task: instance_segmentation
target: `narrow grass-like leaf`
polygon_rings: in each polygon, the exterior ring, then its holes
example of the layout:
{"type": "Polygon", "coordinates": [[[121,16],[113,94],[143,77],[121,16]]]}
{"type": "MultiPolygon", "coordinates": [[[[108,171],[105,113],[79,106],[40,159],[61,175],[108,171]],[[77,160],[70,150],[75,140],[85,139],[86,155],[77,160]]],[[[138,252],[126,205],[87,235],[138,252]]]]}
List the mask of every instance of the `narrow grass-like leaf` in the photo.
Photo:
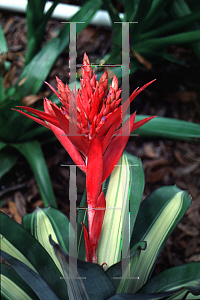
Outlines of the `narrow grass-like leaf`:
{"type": "MultiPolygon", "coordinates": [[[[137,157],[131,155],[126,152],[124,152],[117,165],[111,174],[108,185],[105,190],[106,194],[106,210],[98,250],[98,263],[101,264],[106,263],[108,267],[121,260],[121,238],[123,238],[126,230],[130,231],[130,236],[132,232],[142,196],[144,185],[144,175],[141,162],[137,157]],[[125,228],[126,221],[129,217],[129,205],[130,207],[130,219],[129,228],[125,228]],[[107,249],[110,249],[108,253],[107,249]],[[127,211],[128,215],[126,215],[127,211]]],[[[123,253],[127,253],[128,249],[123,249],[123,253]]]]}
{"type": "Polygon", "coordinates": [[[133,19],[135,22],[139,22],[136,24],[132,24],[132,26],[130,28],[130,32],[131,34],[135,33],[136,35],[141,32],[144,24],[143,25],[143,21],[147,14],[151,8],[153,1],[154,0],[149,0],[148,2],[144,0],[139,0],[141,1],[138,1],[137,9],[133,19]]]}
{"type": "Polygon", "coordinates": [[[53,300],[60,300],[57,296],[44,280],[35,272],[22,262],[14,257],[3,251],[0,251],[1,255],[13,268],[23,279],[33,290],[36,293],[40,300],[44,300],[48,299],[53,300]]]}
{"type": "MultiPolygon", "coordinates": [[[[191,140],[195,138],[200,138],[200,124],[196,124],[191,122],[184,121],[170,118],[161,117],[157,117],[153,119],[149,123],[144,125],[133,133],[145,136],[155,136],[162,137],[185,140],[191,140]]],[[[149,116],[140,115],[136,115],[136,122],[139,121],[144,118],[148,117],[149,116]]]]}
{"type": "Polygon", "coordinates": [[[44,39],[45,30],[47,23],[59,1],[58,0],[54,1],[48,11],[45,14],[44,11],[45,5],[47,1],[45,0],[28,0],[26,12],[27,14],[27,22],[28,28],[27,32],[28,42],[28,50],[26,54],[26,59],[25,64],[28,64],[31,60],[39,51],[41,47],[41,44],[44,39]]]}
{"type": "Polygon", "coordinates": [[[31,167],[38,185],[42,198],[45,207],[51,206],[56,208],[57,204],[53,191],[49,174],[45,160],[41,148],[40,143],[36,141],[32,141],[28,142],[19,144],[12,144],[12,146],[21,152],[25,157],[28,161],[31,167]]]}
{"type": "Polygon", "coordinates": [[[142,41],[135,45],[134,44],[134,49],[137,53],[138,52],[138,48],[144,47],[145,48],[150,48],[157,49],[157,50],[171,45],[173,44],[177,45],[185,43],[189,43],[198,42],[200,41],[200,30],[192,30],[194,31],[190,31],[182,33],[172,35],[164,37],[154,38],[148,40],[142,41]]]}
{"type": "Polygon", "coordinates": [[[58,296],[60,300],[65,300],[67,293],[67,288],[65,283],[59,278],[63,276],[59,271],[52,259],[47,252],[41,245],[30,233],[17,223],[6,215],[1,212],[0,213],[1,226],[0,229],[1,239],[0,248],[7,253],[19,260],[22,258],[22,262],[26,264],[27,260],[28,261],[27,265],[36,270],[37,273],[42,277],[58,296]],[[10,243],[4,242],[4,237],[8,242],[10,243]]]}
{"type": "Polygon", "coordinates": [[[164,51],[159,51],[158,56],[167,60],[170,62],[174,63],[187,67],[187,64],[184,62],[179,60],[174,56],[164,51]]]}
{"type": "MultiPolygon", "coordinates": [[[[187,15],[190,14],[192,15],[195,14],[195,10],[191,11],[191,10],[186,1],[182,0],[175,0],[177,1],[173,1],[171,7],[170,12],[172,16],[176,19],[178,17],[182,17],[187,15]]],[[[194,43],[191,45],[195,53],[200,60],[200,42],[198,43],[194,43]]],[[[200,22],[196,23],[190,25],[188,29],[188,30],[195,29],[200,29],[200,22]]],[[[200,3],[196,2],[196,11],[199,11],[199,4],[200,3]]]]}
{"type": "Polygon", "coordinates": [[[167,292],[179,290],[183,288],[184,289],[188,291],[189,291],[195,295],[200,295],[200,262],[194,262],[190,263],[174,267],[164,271],[152,278],[139,290],[139,293],[156,293],[165,291],[167,292]]]}
{"type": "Polygon", "coordinates": [[[128,22],[130,22],[134,19],[133,18],[135,11],[135,6],[134,2],[136,1],[133,1],[125,0],[124,3],[125,16],[125,20],[128,22]]]}
{"type": "Polygon", "coordinates": [[[149,31],[146,33],[142,34],[141,39],[147,39],[153,37],[151,38],[167,33],[169,34],[169,32],[174,31],[181,28],[185,27],[191,24],[200,19],[200,11],[196,11],[196,12],[190,14],[186,16],[181,17],[175,20],[160,26],[160,27],[154,29],[149,31]]]}
{"type": "Polygon", "coordinates": [[[3,81],[3,77],[0,73],[0,103],[5,101],[6,95],[4,86],[3,81]]]}
{"type": "Polygon", "coordinates": [[[148,196],[141,204],[132,235],[131,241],[131,245],[135,245],[139,241],[147,241],[147,248],[140,256],[137,264],[132,275],[131,276],[140,278],[133,284],[135,285],[127,284],[119,288],[118,292],[136,292],[146,283],[153,269],[156,259],[163,247],[167,239],[187,210],[191,203],[191,200],[187,192],[181,190],[175,186],[167,186],[158,189],[148,196]]]}
{"type": "Polygon", "coordinates": [[[175,13],[175,14],[180,16],[181,15],[185,15],[191,13],[191,12],[187,3],[185,0],[175,0],[177,1],[173,1],[171,7],[170,6],[171,13],[175,13]]]}
{"type": "Polygon", "coordinates": [[[151,7],[146,15],[146,16],[143,21],[144,22],[143,29],[144,31],[145,29],[147,30],[155,23],[162,13],[164,9],[172,0],[164,0],[166,1],[160,0],[154,0],[151,7]]]}
{"type": "MultiPolygon", "coordinates": [[[[21,143],[31,140],[38,139],[36,140],[40,141],[41,145],[47,143],[51,140],[56,140],[55,136],[54,135],[51,130],[50,130],[43,126],[41,126],[35,122],[34,121],[34,126],[28,130],[18,138],[18,142],[21,143]]],[[[25,118],[23,119],[27,119],[29,118],[25,118]]]]}
{"type": "Polygon", "coordinates": [[[16,91],[15,96],[14,94],[15,99],[20,99],[27,95],[35,94],[38,92],[47,76],[49,74],[50,70],[58,56],[59,50],[60,40],[59,38],[55,38],[48,42],[41,50],[30,62],[24,69],[16,85],[16,91]]]}
{"type": "MultiPolygon", "coordinates": [[[[102,1],[100,0],[91,0],[84,3],[84,4],[80,9],[69,21],[70,22],[85,22],[83,23],[77,24],[77,34],[79,34],[82,30],[88,26],[91,20],[97,11],[102,5],[102,1]]],[[[58,54],[60,55],[69,43],[69,24],[65,24],[62,28],[58,36],[60,39],[59,53],[58,54]]]]}
{"type": "Polygon", "coordinates": [[[1,295],[2,299],[6,299],[9,300],[13,299],[28,300],[40,300],[37,296],[29,286],[18,274],[12,267],[7,264],[3,263],[2,262],[0,266],[1,274],[1,295]]]}
{"type": "Polygon", "coordinates": [[[18,142],[19,139],[21,135],[22,135],[29,130],[33,123],[33,121],[28,118],[24,118],[22,119],[21,115],[17,112],[12,110],[12,108],[18,105],[22,105],[20,101],[12,100],[8,100],[10,101],[5,101],[1,104],[0,109],[0,133],[1,141],[12,143],[18,142]]]}
{"type": "MultiPolygon", "coordinates": [[[[16,88],[15,99],[20,99],[27,95],[32,94],[36,94],[39,90],[50,71],[57,58],[67,46],[69,42],[69,24],[65,24],[61,30],[58,36],[54,38],[49,42],[38,52],[24,69],[17,83],[16,88]]],[[[90,1],[83,5],[79,11],[68,21],[71,22],[77,22],[84,21],[84,23],[77,26],[77,34],[81,32],[89,23],[92,18],[96,12],[103,3],[99,0],[90,1]]]]}
{"type": "Polygon", "coordinates": [[[104,6],[107,11],[108,11],[113,24],[113,27],[117,26],[113,23],[116,22],[121,22],[121,18],[119,16],[118,11],[114,5],[113,6],[112,2],[104,0],[103,0],[104,6]]]}

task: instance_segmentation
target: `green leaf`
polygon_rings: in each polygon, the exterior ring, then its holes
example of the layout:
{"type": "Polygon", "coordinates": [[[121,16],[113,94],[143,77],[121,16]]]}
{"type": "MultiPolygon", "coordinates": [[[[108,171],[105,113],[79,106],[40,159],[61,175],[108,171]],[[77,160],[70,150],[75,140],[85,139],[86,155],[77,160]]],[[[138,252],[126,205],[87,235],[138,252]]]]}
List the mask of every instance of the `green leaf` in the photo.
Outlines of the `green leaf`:
{"type": "Polygon", "coordinates": [[[131,25],[130,30],[130,34],[136,35],[135,37],[137,40],[137,37],[140,33],[142,30],[144,24],[143,23],[144,20],[146,16],[151,8],[153,1],[154,0],[144,1],[146,0],[141,0],[137,2],[139,3],[138,4],[136,12],[134,16],[133,21],[137,22],[139,23],[133,24],[131,25]]]}
{"type": "Polygon", "coordinates": [[[145,48],[161,49],[165,47],[169,46],[173,44],[177,45],[185,43],[189,43],[198,42],[200,41],[200,30],[192,30],[194,31],[183,32],[185,33],[180,33],[168,36],[156,38],[154,38],[147,40],[138,42],[138,44],[134,45],[134,49],[136,52],[140,52],[137,50],[140,48],[145,48]]]}
{"type": "Polygon", "coordinates": [[[5,101],[6,97],[5,90],[3,82],[3,77],[0,73],[0,103],[5,101]]]}
{"type": "MultiPolygon", "coordinates": [[[[69,24],[65,24],[62,28],[58,36],[54,38],[49,42],[38,52],[24,69],[16,85],[16,89],[15,98],[20,99],[27,95],[34,94],[38,92],[49,73],[58,56],[60,55],[67,46],[69,42],[69,24]]],[[[78,21],[76,22],[84,21],[85,23],[77,25],[77,34],[81,32],[89,23],[92,18],[96,12],[100,7],[102,3],[100,0],[89,1],[81,7],[81,9],[68,21],[71,22],[78,21]]]]}
{"type": "Polygon", "coordinates": [[[41,47],[42,42],[44,39],[46,25],[59,1],[58,0],[54,1],[49,9],[45,14],[44,11],[45,5],[47,1],[45,0],[43,1],[39,0],[28,0],[26,12],[27,14],[27,27],[28,46],[28,50],[26,56],[26,64],[30,62],[33,57],[38,53],[41,47]]]}
{"type": "Polygon", "coordinates": [[[172,0],[164,0],[166,1],[160,0],[154,0],[151,7],[147,13],[145,18],[144,19],[142,23],[144,23],[143,28],[143,30],[149,30],[154,23],[159,19],[163,12],[165,7],[170,3],[168,2],[172,2],[172,0]]]}
{"type": "Polygon", "coordinates": [[[5,55],[8,51],[8,48],[6,40],[3,29],[2,28],[1,23],[0,25],[0,53],[1,55],[5,55]]]}
{"type": "Polygon", "coordinates": [[[16,88],[15,99],[20,99],[27,95],[35,94],[38,92],[49,73],[54,63],[58,56],[59,51],[60,39],[58,38],[54,38],[43,47],[40,52],[36,55],[34,57],[30,62],[24,69],[16,85],[16,88]]]}
{"type": "Polygon", "coordinates": [[[22,135],[29,130],[32,125],[33,125],[33,121],[31,119],[27,118],[22,118],[21,114],[11,109],[15,107],[15,106],[22,105],[21,101],[17,101],[12,99],[13,100],[6,101],[0,105],[0,136],[1,140],[5,142],[12,143],[17,142],[21,136],[22,135]]]}
{"type": "Polygon", "coordinates": [[[166,292],[175,291],[183,288],[184,289],[191,292],[192,294],[196,295],[200,295],[200,262],[193,262],[191,263],[190,263],[179,266],[174,267],[164,271],[149,280],[139,291],[139,293],[156,293],[165,291],[166,292]]]}
{"type": "Polygon", "coordinates": [[[119,16],[118,10],[116,8],[112,3],[113,2],[109,1],[103,0],[104,6],[106,10],[107,10],[109,14],[113,24],[112,23],[113,28],[118,28],[114,22],[120,22],[122,21],[120,17],[119,16]]]}
{"type": "Polygon", "coordinates": [[[62,276],[52,259],[47,252],[41,245],[30,233],[17,223],[6,215],[0,212],[0,218],[1,222],[0,233],[1,239],[0,246],[1,250],[21,261],[29,267],[40,275],[58,296],[60,300],[65,300],[67,293],[67,289],[66,285],[64,281],[59,279],[62,276]]]}
{"type": "Polygon", "coordinates": [[[1,268],[0,266],[1,274],[1,299],[5,299],[9,300],[13,299],[28,300],[36,300],[40,299],[37,296],[29,286],[18,274],[12,267],[4,263],[1,263],[1,268]]]}
{"type": "Polygon", "coordinates": [[[5,147],[0,153],[0,163],[1,161],[0,170],[0,178],[4,176],[15,164],[19,157],[19,155],[18,153],[14,153],[11,148],[5,147]]]}
{"type": "Polygon", "coordinates": [[[124,2],[125,19],[127,22],[131,22],[133,19],[133,17],[135,13],[135,4],[134,2],[136,1],[132,1],[126,0],[124,2]]]}
{"type": "Polygon", "coordinates": [[[122,274],[124,278],[125,277],[129,277],[128,278],[124,279],[129,281],[132,280],[138,280],[136,279],[130,279],[129,276],[129,270],[126,269],[127,265],[129,269],[129,261],[130,261],[132,265],[136,265],[141,252],[141,250],[145,250],[147,246],[146,242],[144,240],[143,242],[139,242],[135,245],[132,248],[132,254],[129,258],[128,256],[124,259],[123,259],[119,262],[109,267],[106,271],[106,273],[109,277],[114,286],[116,291],[117,291],[118,288],[121,280],[122,278],[122,274]],[[122,273],[122,266],[124,266],[123,269],[124,274],[123,274],[122,273]],[[137,257],[136,255],[137,253],[137,257]],[[128,265],[127,263],[128,261],[128,265]]]}
{"type": "Polygon", "coordinates": [[[164,299],[168,299],[165,297],[169,294],[165,293],[153,294],[136,294],[124,293],[120,293],[108,299],[109,300],[140,300],[149,300],[164,299]]]}
{"type": "Polygon", "coordinates": [[[52,247],[49,242],[49,235],[51,235],[54,241],[60,245],[68,254],[69,252],[69,221],[66,216],[56,209],[50,207],[43,209],[37,207],[35,211],[30,214],[24,215],[22,222],[23,227],[27,230],[36,238],[49,254],[52,258],[60,271],[62,273],[61,267],[54,252],[52,247]]]}
{"type": "Polygon", "coordinates": [[[191,24],[200,19],[200,11],[197,10],[197,11],[186,16],[181,17],[177,19],[177,18],[173,21],[167,23],[159,27],[142,34],[141,39],[149,39],[149,38],[158,36],[164,34],[168,33],[169,35],[169,32],[174,31],[183,27],[185,27],[191,24]]]}
{"type": "MultiPolygon", "coordinates": [[[[129,230],[131,236],[140,204],[144,186],[144,175],[142,165],[140,159],[125,152],[124,152],[117,165],[111,174],[108,185],[105,189],[106,205],[107,208],[105,214],[98,250],[98,262],[101,266],[105,261],[108,267],[121,260],[121,240],[125,239],[129,230]],[[129,216],[129,205],[130,207],[130,224],[126,221],[129,216]],[[109,252],[106,250],[109,248],[109,252]]],[[[128,249],[123,249],[123,253],[127,253],[128,249]]],[[[127,241],[126,246],[129,246],[129,241],[127,241]]]]}
{"type": "Polygon", "coordinates": [[[29,142],[18,144],[12,144],[12,146],[21,152],[25,157],[29,163],[31,167],[33,172],[40,191],[44,205],[44,207],[53,206],[53,207],[57,207],[56,199],[55,198],[52,187],[50,178],[45,160],[43,154],[41,147],[39,142],[35,141],[29,141],[29,142]]]}
{"type": "Polygon", "coordinates": [[[178,223],[181,219],[191,203],[191,200],[188,193],[181,190],[175,186],[166,186],[156,190],[147,197],[141,204],[131,239],[131,246],[140,241],[147,241],[147,249],[143,252],[141,254],[133,273],[131,273],[131,277],[139,277],[139,278],[134,285],[128,284],[120,288],[118,292],[136,292],[146,283],[153,269],[155,262],[167,239],[178,223]]]}
{"type": "Polygon", "coordinates": [[[168,53],[163,51],[164,52],[159,51],[158,55],[162,58],[163,58],[173,63],[174,63],[187,67],[187,64],[185,62],[181,61],[180,61],[175,57],[172,55],[168,53]]]}
{"type": "Polygon", "coordinates": [[[5,146],[6,148],[7,144],[1,141],[0,142],[0,152],[5,146]]]}
{"type": "MultiPolygon", "coordinates": [[[[134,131],[134,134],[138,134],[144,136],[156,136],[176,139],[187,140],[192,140],[192,138],[200,138],[200,125],[190,122],[175,119],[171,118],[160,117],[156,117],[146,124],[144,125],[140,128],[134,131]]],[[[144,118],[149,117],[145,115],[136,115],[136,122],[141,120],[144,118]]]]}
{"type": "MultiPolygon", "coordinates": [[[[100,0],[90,0],[85,3],[76,14],[74,14],[72,18],[68,21],[71,22],[85,22],[83,23],[77,24],[77,34],[79,34],[82,30],[88,26],[91,20],[97,11],[101,6],[102,5],[102,1],[100,0]]],[[[62,28],[58,36],[60,38],[59,55],[60,55],[69,43],[69,32],[70,34],[69,28],[69,24],[65,24],[62,28]]]]}
{"type": "Polygon", "coordinates": [[[59,299],[53,291],[43,279],[35,272],[31,269],[25,264],[14,257],[3,251],[0,251],[1,255],[13,268],[23,279],[33,290],[36,293],[40,300],[44,300],[48,299],[53,300],[59,300],[59,299]]]}
{"type": "Polygon", "coordinates": [[[20,142],[22,143],[31,140],[36,139],[42,143],[40,144],[47,143],[48,143],[48,140],[53,139],[55,138],[56,141],[55,135],[52,132],[52,131],[34,122],[33,123],[33,128],[31,128],[26,132],[23,134],[19,136],[18,140],[19,144],[20,142]]]}
{"type": "Polygon", "coordinates": [[[69,296],[70,300],[88,299],[103,300],[108,298],[115,294],[115,290],[111,282],[101,266],[97,264],[85,262],[78,259],[77,262],[77,270],[73,260],[77,258],[71,258],[63,251],[58,244],[54,243],[54,242],[50,237],[50,240],[54,248],[55,253],[62,267],[64,275],[64,278],[68,286],[69,296]],[[71,279],[77,276],[79,279],[77,280],[71,279]]]}
{"type": "MultiPolygon", "coordinates": [[[[191,10],[185,0],[178,0],[174,1],[173,0],[170,10],[171,15],[176,19],[177,17],[181,17],[186,16],[189,14],[193,15],[197,11],[199,11],[199,4],[197,1],[196,3],[193,10],[191,10]]],[[[199,60],[200,58],[200,42],[198,43],[194,43],[191,45],[194,51],[198,58],[199,60]]],[[[188,30],[195,29],[200,29],[200,23],[194,22],[194,23],[189,26],[188,25],[188,30]]]]}

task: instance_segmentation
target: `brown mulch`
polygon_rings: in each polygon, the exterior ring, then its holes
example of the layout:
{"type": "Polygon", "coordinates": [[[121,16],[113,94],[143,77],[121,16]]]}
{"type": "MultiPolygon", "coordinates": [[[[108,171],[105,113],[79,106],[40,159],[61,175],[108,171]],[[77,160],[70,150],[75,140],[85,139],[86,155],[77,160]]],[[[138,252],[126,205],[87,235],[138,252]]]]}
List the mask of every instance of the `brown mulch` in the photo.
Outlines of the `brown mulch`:
{"type": "MultiPolygon", "coordinates": [[[[200,141],[190,142],[148,137],[131,137],[125,150],[140,157],[143,163],[146,181],[143,199],[154,190],[162,186],[175,184],[180,188],[189,192],[193,200],[191,206],[170,237],[158,259],[154,274],[170,267],[193,261],[200,261],[200,141]]],[[[136,98],[131,106],[132,111],[137,110],[138,114],[148,114],[175,118],[198,123],[200,119],[200,113],[199,62],[189,47],[170,47],[167,51],[174,54],[177,58],[186,63],[187,67],[167,62],[163,62],[149,70],[143,68],[135,73],[130,79],[131,87],[131,93],[137,86],[141,86],[152,79],[157,78],[156,82],[136,98]]],[[[38,206],[42,207],[43,204],[34,178],[30,169],[25,160],[21,157],[15,167],[1,179],[0,197],[2,202],[1,210],[20,223],[23,215],[31,212],[38,206]]],[[[1,24],[4,30],[9,47],[8,58],[12,64],[11,70],[6,74],[4,83],[6,87],[15,83],[20,74],[24,61],[24,57],[26,50],[26,21],[24,16],[1,12],[0,14],[1,24]]],[[[73,162],[58,141],[48,145],[44,145],[43,149],[50,173],[55,194],[61,211],[69,217],[69,169],[59,166],[63,164],[69,164],[73,162]]],[[[91,61],[102,57],[103,50],[109,43],[112,31],[89,25],[78,37],[77,44],[77,63],[81,63],[84,51],[88,54],[91,61]]],[[[55,86],[55,75],[65,82],[69,79],[68,56],[68,49],[66,49],[56,62],[47,80],[51,84],[55,86]]],[[[46,41],[55,35],[56,29],[62,26],[58,20],[51,20],[47,27],[46,41]]],[[[77,176],[78,198],[79,203],[85,186],[85,175],[79,170],[77,176]]],[[[39,99],[35,98],[32,104],[39,99]]]]}

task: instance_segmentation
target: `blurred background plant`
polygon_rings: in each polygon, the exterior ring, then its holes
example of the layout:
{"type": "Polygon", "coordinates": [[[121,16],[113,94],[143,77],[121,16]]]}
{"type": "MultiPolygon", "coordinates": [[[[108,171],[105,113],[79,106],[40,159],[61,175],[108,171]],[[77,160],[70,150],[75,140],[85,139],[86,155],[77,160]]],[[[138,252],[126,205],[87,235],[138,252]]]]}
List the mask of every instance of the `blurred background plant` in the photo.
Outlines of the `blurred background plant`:
{"type": "MultiPolygon", "coordinates": [[[[178,63],[182,63],[172,55],[165,51],[166,47],[171,45],[188,44],[193,48],[198,58],[200,58],[200,44],[199,40],[200,34],[200,5],[198,1],[189,1],[181,0],[175,1],[169,0],[165,1],[161,0],[153,0],[147,1],[143,0],[137,1],[115,1],[115,2],[103,0],[104,7],[108,10],[113,24],[114,35],[111,50],[103,59],[110,64],[121,64],[121,25],[116,22],[136,22],[130,25],[130,73],[134,72],[143,65],[148,69],[151,69],[153,63],[158,62],[162,59],[164,59],[178,63]],[[116,8],[116,3],[121,3],[124,13],[124,17],[121,19],[119,13],[116,8]]],[[[117,67],[114,72],[121,71],[117,67]]],[[[120,72],[118,75],[120,78],[120,72]]]]}

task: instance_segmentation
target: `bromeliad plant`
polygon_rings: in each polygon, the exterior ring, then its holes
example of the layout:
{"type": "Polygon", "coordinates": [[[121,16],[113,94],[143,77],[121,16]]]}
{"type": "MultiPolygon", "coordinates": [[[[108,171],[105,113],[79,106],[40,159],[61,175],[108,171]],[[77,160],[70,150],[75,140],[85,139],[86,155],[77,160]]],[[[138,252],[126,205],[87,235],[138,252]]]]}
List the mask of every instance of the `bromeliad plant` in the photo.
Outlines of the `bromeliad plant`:
{"type": "Polygon", "coordinates": [[[52,130],[58,139],[70,155],[78,167],[86,173],[87,204],[88,210],[89,232],[89,237],[84,224],[84,231],[87,253],[87,260],[97,262],[97,251],[105,210],[95,210],[96,207],[106,208],[105,196],[102,190],[102,184],[111,173],[123,152],[131,132],[144,124],[154,117],[150,117],[135,123],[135,113],[123,124],[123,128],[128,132],[128,136],[120,136],[120,126],[130,102],[145,88],[152,82],[149,83],[140,89],[135,90],[130,97],[123,105],[124,116],[122,115],[121,100],[120,96],[121,91],[118,87],[118,79],[114,77],[108,94],[108,76],[106,70],[98,83],[92,70],[87,56],[85,53],[83,61],[81,88],[74,92],[70,90],[67,84],[65,85],[57,78],[58,89],[60,94],[50,86],[60,100],[63,106],[59,109],[56,104],[46,99],[44,101],[44,105],[45,113],[25,106],[20,106],[25,110],[43,119],[42,120],[21,112],[40,124],[52,130]],[[70,125],[72,125],[72,130],[76,135],[69,134],[70,125]],[[70,116],[69,106],[71,105],[72,109],[72,113],[70,116]],[[98,226],[94,225],[98,219],[98,226]]]}
{"type": "Polygon", "coordinates": [[[123,152],[129,136],[120,136],[122,125],[129,132],[141,126],[153,117],[135,123],[135,113],[124,122],[125,112],[129,104],[149,83],[142,88],[134,91],[130,98],[120,105],[120,92],[116,76],[114,78],[108,94],[107,75],[106,71],[98,84],[93,73],[86,54],[83,63],[81,89],[73,92],[57,78],[59,93],[52,88],[61,101],[63,106],[59,108],[49,100],[44,100],[44,112],[25,107],[21,107],[41,118],[40,119],[22,112],[38,123],[51,129],[71,156],[74,161],[86,174],[86,189],[79,208],[88,208],[78,210],[77,227],[77,270],[70,267],[69,244],[70,240],[69,233],[75,235],[66,216],[52,207],[42,209],[38,208],[31,214],[25,215],[21,226],[1,212],[1,255],[9,264],[2,264],[2,299],[98,299],[198,299],[200,292],[200,262],[192,263],[170,269],[152,278],[151,275],[157,258],[167,239],[190,205],[191,200],[187,192],[182,191],[174,185],[161,188],[155,191],[140,204],[144,186],[144,175],[140,159],[127,153],[123,152]],[[121,256],[121,232],[123,240],[123,232],[126,221],[125,211],[130,207],[130,250],[125,248],[126,255],[121,256]],[[123,263],[130,259],[130,266],[125,269],[122,278],[121,259],[123,263]],[[76,135],[70,135],[70,126],[76,135]],[[122,208],[125,203],[126,209],[116,210],[122,208]],[[70,114],[70,105],[74,108],[70,114]],[[74,276],[80,277],[77,281],[74,276]]]}

